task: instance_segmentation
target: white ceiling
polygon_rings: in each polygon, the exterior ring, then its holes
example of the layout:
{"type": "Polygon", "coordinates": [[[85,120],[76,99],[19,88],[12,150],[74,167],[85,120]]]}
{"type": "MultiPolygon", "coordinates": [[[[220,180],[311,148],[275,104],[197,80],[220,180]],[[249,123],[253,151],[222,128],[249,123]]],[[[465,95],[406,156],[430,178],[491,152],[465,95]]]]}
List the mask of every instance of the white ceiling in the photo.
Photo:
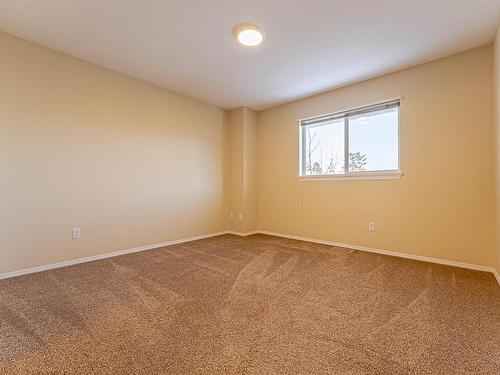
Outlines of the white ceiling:
{"type": "Polygon", "coordinates": [[[224,108],[244,106],[260,109],[456,53],[492,42],[500,17],[500,0],[63,0],[0,0],[0,30],[132,76],[224,108]],[[258,24],[265,33],[264,43],[258,48],[250,49],[239,46],[232,34],[233,27],[242,22],[258,24]]]}

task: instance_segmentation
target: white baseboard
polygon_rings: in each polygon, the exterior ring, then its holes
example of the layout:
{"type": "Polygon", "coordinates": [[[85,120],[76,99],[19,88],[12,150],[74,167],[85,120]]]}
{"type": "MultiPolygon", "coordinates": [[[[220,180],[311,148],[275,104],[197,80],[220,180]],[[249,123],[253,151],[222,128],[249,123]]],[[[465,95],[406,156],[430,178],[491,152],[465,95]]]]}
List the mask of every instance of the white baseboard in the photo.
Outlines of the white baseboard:
{"type": "Polygon", "coordinates": [[[362,246],[340,243],[329,241],[303,237],[273,232],[262,230],[258,230],[257,233],[281,237],[309,242],[322,244],[368,252],[403,258],[439,264],[475,270],[494,273],[493,274],[500,286],[500,278],[495,268],[487,266],[478,265],[431,257],[416,255],[400,252],[379,249],[362,246]]]}
{"type": "Polygon", "coordinates": [[[159,248],[166,246],[208,238],[226,234],[231,234],[244,237],[255,234],[263,234],[327,245],[392,256],[457,267],[493,273],[493,274],[500,286],[500,277],[495,268],[491,267],[460,262],[405,253],[360,246],[310,238],[262,230],[258,230],[247,232],[232,231],[228,230],[214,233],[174,240],[161,243],[147,245],[135,248],[123,250],[60,262],[47,265],[29,268],[0,274],[0,280],[69,266],[133,253],[159,248]]]}
{"type": "Polygon", "coordinates": [[[257,234],[262,232],[257,230],[248,232],[231,231],[231,230],[226,232],[227,234],[231,234],[244,237],[251,235],[257,234]]]}
{"type": "Polygon", "coordinates": [[[0,274],[0,280],[35,273],[64,267],[113,257],[144,251],[171,245],[193,241],[230,233],[227,231],[222,231],[203,235],[180,239],[154,244],[147,245],[135,248],[111,252],[87,257],[79,258],[51,264],[14,271],[0,274]]]}
{"type": "Polygon", "coordinates": [[[492,271],[499,285],[500,285],[500,276],[497,270],[493,270],[495,271],[492,271]]]}

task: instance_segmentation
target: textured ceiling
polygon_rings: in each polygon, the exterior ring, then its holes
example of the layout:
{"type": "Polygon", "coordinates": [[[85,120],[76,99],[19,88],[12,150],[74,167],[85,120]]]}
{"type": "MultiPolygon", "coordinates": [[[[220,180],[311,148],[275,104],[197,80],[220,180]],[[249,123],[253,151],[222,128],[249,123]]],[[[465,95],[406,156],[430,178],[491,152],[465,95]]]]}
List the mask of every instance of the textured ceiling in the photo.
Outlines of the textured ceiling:
{"type": "Polygon", "coordinates": [[[456,53],[492,42],[500,17],[500,0],[226,0],[0,0],[0,30],[224,108],[243,106],[260,109],[456,53]],[[260,47],[250,49],[239,46],[232,34],[234,26],[243,22],[255,23],[265,31],[265,41],[260,47]]]}

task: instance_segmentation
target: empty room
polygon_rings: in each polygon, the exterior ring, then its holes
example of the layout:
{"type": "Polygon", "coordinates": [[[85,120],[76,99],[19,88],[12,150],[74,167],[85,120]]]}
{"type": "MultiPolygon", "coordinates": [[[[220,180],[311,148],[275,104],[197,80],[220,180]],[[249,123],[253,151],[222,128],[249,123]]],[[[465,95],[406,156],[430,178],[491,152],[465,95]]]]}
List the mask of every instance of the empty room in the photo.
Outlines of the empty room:
{"type": "Polygon", "coordinates": [[[0,0],[0,374],[72,375],[237,374],[441,374],[500,375],[500,0],[429,0],[0,0]]]}

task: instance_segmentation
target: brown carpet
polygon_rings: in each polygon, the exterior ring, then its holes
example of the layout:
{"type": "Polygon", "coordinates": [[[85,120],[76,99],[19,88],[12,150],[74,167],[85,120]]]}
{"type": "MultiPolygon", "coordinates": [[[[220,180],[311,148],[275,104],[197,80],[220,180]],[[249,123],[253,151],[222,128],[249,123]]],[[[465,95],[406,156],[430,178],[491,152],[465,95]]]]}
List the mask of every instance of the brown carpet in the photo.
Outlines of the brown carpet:
{"type": "Polygon", "coordinates": [[[500,289],[491,274],[261,235],[244,238],[227,235],[6,280],[0,282],[0,374],[500,374],[500,289]]]}

